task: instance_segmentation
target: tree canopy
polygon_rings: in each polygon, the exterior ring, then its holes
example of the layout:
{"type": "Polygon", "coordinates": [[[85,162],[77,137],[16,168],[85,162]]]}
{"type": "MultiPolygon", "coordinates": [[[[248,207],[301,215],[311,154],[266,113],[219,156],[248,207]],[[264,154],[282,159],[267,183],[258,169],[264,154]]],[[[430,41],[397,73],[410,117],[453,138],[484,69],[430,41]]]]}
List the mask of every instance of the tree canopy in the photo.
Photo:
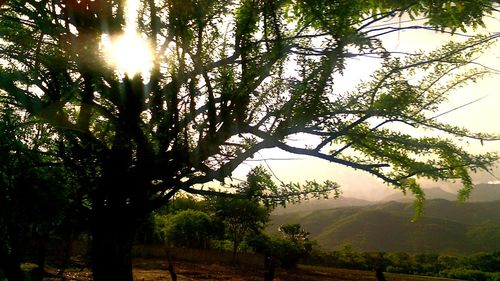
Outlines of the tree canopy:
{"type": "MultiPolygon", "coordinates": [[[[451,137],[491,140],[496,137],[441,123],[433,116],[450,91],[484,74],[485,70],[468,67],[474,56],[498,36],[494,35],[477,36],[460,43],[450,43],[433,52],[416,53],[406,57],[396,56],[385,49],[381,37],[400,30],[421,28],[437,31],[450,32],[483,25],[483,17],[493,12],[496,1],[489,0],[476,1],[294,0],[262,1],[258,0],[138,1],[137,33],[147,39],[153,53],[153,65],[149,75],[120,74],[104,55],[103,38],[114,38],[122,33],[128,17],[124,10],[125,3],[117,0],[92,1],[88,0],[10,0],[0,8],[0,101],[28,114],[33,121],[42,123],[56,130],[50,139],[58,141],[56,152],[62,163],[78,173],[86,192],[93,215],[95,280],[131,280],[129,255],[119,250],[129,249],[135,227],[151,211],[167,201],[179,191],[207,195],[215,192],[200,188],[200,184],[227,179],[238,166],[262,149],[277,147],[288,152],[316,157],[370,173],[399,188],[413,192],[420,201],[425,197],[415,179],[419,177],[444,180],[461,180],[464,185],[462,197],[466,196],[472,185],[468,171],[487,168],[496,158],[495,154],[473,155],[454,143],[451,137]],[[354,91],[340,93],[335,90],[348,59],[372,55],[381,59],[383,67],[354,91]],[[383,21],[396,20],[401,16],[427,18],[424,24],[401,27],[378,25],[383,21]],[[317,141],[307,146],[296,146],[287,140],[299,134],[313,136],[317,141]],[[420,136],[407,132],[419,128],[446,133],[440,136],[420,136]]],[[[274,191],[292,196],[311,192],[318,197],[338,187],[331,182],[310,182],[303,186],[290,184],[274,191]]]]}

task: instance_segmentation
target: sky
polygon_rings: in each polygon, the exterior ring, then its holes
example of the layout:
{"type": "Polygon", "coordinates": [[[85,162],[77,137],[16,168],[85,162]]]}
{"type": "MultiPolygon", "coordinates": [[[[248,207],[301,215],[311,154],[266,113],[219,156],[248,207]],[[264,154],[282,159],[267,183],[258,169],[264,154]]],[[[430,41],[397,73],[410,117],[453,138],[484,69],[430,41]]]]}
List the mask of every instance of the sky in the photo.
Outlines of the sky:
{"type": "MultiPolygon", "coordinates": [[[[303,182],[307,180],[315,180],[319,181],[332,180],[340,184],[343,196],[360,198],[367,200],[378,200],[396,191],[380,180],[368,174],[322,160],[304,156],[291,154],[275,149],[267,149],[256,155],[253,160],[246,162],[234,172],[234,177],[243,179],[250,168],[259,164],[266,166],[270,169],[277,179],[286,182],[303,182]],[[270,159],[266,161],[255,161],[259,159],[270,159]]],[[[499,89],[500,74],[492,74],[477,82],[452,93],[448,101],[442,105],[441,113],[481,98],[483,99],[446,114],[438,119],[443,122],[464,127],[475,132],[484,132],[500,135],[500,93],[499,89]]],[[[419,50],[433,50],[449,40],[464,40],[461,36],[444,34],[428,31],[411,30],[391,34],[383,39],[388,50],[409,52],[419,50]]],[[[349,62],[340,84],[347,85],[345,90],[355,86],[357,82],[367,78],[377,67],[377,61],[373,59],[358,59],[349,62]]],[[[487,50],[476,61],[493,69],[500,69],[500,42],[487,50]]],[[[500,152],[500,142],[486,142],[482,144],[478,141],[471,141],[467,146],[467,150],[474,153],[495,152],[500,152]]],[[[460,187],[460,183],[441,182],[437,183],[429,180],[421,180],[420,183],[424,188],[439,187],[451,192],[456,192],[460,187]]],[[[495,167],[492,175],[488,173],[473,174],[474,183],[495,182],[500,180],[500,167],[495,167]]],[[[492,32],[500,32],[500,14],[496,14],[497,19],[491,18],[486,19],[486,29],[473,31],[469,33],[492,32]]]]}

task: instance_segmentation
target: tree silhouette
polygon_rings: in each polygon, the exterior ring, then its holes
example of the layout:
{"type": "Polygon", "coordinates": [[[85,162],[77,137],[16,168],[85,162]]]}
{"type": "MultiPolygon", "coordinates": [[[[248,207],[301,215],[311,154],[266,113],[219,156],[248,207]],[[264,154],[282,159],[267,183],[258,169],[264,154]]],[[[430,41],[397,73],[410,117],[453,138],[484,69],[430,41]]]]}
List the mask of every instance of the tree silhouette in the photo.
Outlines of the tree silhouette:
{"type": "MultiPolygon", "coordinates": [[[[123,2],[118,0],[93,1],[89,0],[11,0],[0,8],[0,100],[28,113],[35,122],[43,122],[57,131],[52,136],[59,144],[56,151],[67,167],[78,174],[91,210],[93,264],[94,280],[132,280],[130,251],[135,230],[150,212],[166,202],[179,191],[204,195],[217,194],[212,190],[203,189],[198,185],[215,180],[223,182],[239,165],[262,149],[279,148],[288,152],[316,157],[370,173],[403,190],[415,193],[420,201],[425,197],[414,178],[459,179],[464,183],[463,198],[472,186],[467,169],[486,169],[496,158],[492,155],[471,155],[445,137],[419,137],[397,129],[389,124],[440,131],[453,136],[483,140],[494,138],[441,123],[434,117],[439,104],[446,99],[447,93],[485,71],[466,68],[474,55],[497,36],[474,37],[462,43],[451,43],[434,52],[414,54],[404,58],[394,56],[384,48],[380,36],[400,30],[421,28],[448,32],[482,25],[482,17],[492,12],[496,1],[377,1],[284,0],[276,1],[243,0],[237,1],[195,0],[140,1],[138,29],[148,39],[156,55],[150,77],[120,76],[105,60],[101,46],[102,34],[113,36],[121,32],[125,23],[123,2]],[[340,75],[346,66],[346,60],[363,56],[377,56],[382,62],[382,68],[354,92],[337,93],[333,85],[345,82],[340,75]],[[420,26],[379,26],[382,21],[397,20],[400,15],[423,16],[428,21],[420,26]],[[299,134],[309,135],[315,139],[309,146],[296,146],[288,139],[299,134]],[[447,78],[463,67],[468,70],[452,79],[447,78]]],[[[337,187],[332,183],[309,182],[303,186],[291,184],[279,186],[265,197],[280,200],[282,194],[299,197],[309,193],[318,197],[337,187]]]]}
{"type": "MultiPolygon", "coordinates": [[[[9,280],[23,280],[23,276],[20,266],[29,250],[39,266],[36,272],[36,280],[41,280],[44,272],[45,256],[45,239],[74,229],[75,217],[70,218],[68,216],[78,214],[73,203],[77,201],[74,195],[77,188],[71,180],[70,175],[61,165],[56,157],[52,157],[50,153],[40,154],[37,148],[49,148],[53,143],[48,140],[48,132],[42,130],[47,129],[45,125],[27,122],[23,116],[19,116],[12,107],[3,106],[0,115],[0,203],[1,208],[0,219],[0,269],[4,270],[9,280]],[[29,249],[29,245],[34,242],[38,245],[33,249],[29,249]]],[[[77,222],[83,225],[83,220],[77,222]]]]}

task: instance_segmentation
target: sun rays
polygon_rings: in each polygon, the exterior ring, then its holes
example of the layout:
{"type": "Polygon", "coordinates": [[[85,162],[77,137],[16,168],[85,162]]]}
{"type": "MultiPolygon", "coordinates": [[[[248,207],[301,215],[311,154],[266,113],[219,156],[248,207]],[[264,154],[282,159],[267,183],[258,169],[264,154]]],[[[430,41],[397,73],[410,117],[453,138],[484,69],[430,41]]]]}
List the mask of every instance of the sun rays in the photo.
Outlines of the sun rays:
{"type": "Polygon", "coordinates": [[[119,75],[126,75],[130,77],[139,74],[144,78],[147,78],[153,65],[153,52],[147,41],[142,37],[137,28],[137,20],[140,0],[126,0],[125,13],[125,18],[126,22],[123,34],[111,36],[108,34],[103,34],[101,38],[101,47],[106,61],[115,68],[119,75]]]}

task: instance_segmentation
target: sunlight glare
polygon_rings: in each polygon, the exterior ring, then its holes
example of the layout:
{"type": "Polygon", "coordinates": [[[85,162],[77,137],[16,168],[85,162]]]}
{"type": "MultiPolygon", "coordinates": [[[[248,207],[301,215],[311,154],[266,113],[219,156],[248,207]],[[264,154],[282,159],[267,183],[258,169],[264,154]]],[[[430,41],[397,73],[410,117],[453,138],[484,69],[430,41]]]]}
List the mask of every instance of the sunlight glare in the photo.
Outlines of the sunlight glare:
{"type": "Polygon", "coordinates": [[[127,0],[125,9],[126,23],[124,33],[112,37],[108,34],[103,34],[101,38],[101,47],[106,61],[115,68],[120,75],[125,75],[132,77],[137,74],[141,74],[146,80],[153,65],[153,53],[150,46],[146,40],[145,41],[137,31],[137,21],[139,5],[139,0],[127,0]]]}
{"type": "Polygon", "coordinates": [[[128,33],[128,32],[132,33],[136,32],[137,28],[138,10],[139,10],[140,2],[139,0],[126,0],[125,13],[125,24],[126,24],[125,28],[125,32],[128,33]]]}

